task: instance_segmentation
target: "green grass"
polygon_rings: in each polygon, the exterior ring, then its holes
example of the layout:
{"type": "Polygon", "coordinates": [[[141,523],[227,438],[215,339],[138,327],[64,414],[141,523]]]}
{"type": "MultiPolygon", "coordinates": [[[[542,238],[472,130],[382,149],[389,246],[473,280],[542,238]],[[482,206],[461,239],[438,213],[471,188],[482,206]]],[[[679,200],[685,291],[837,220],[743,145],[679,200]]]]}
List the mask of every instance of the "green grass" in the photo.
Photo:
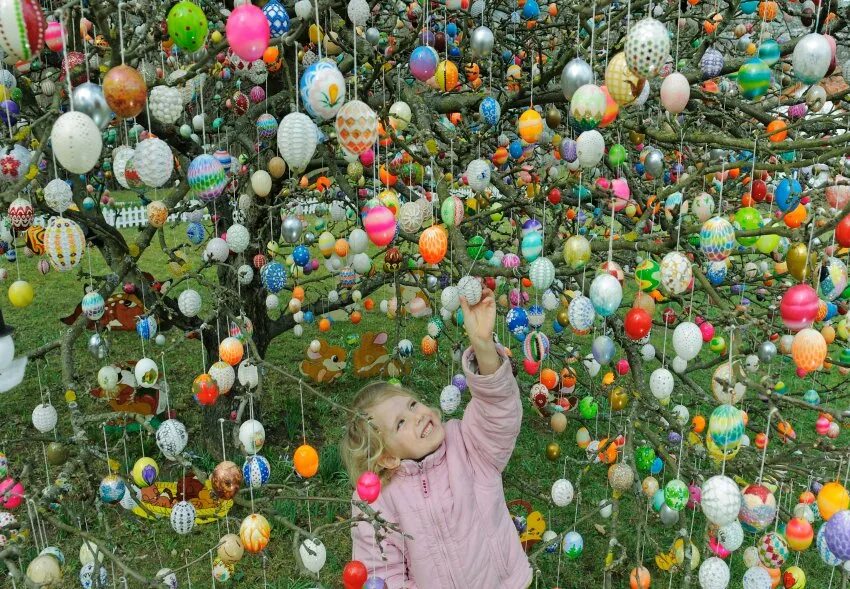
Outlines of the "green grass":
{"type": "MultiPolygon", "coordinates": [[[[581,476],[580,501],[563,509],[551,506],[546,499],[552,482],[565,474],[565,462],[549,462],[545,452],[548,442],[558,442],[566,458],[566,477],[576,482],[580,475],[576,461],[585,461],[585,453],[575,445],[575,434],[582,421],[570,413],[567,431],[558,435],[526,404],[522,433],[504,477],[507,500],[526,499],[542,512],[553,529],[559,532],[571,528],[578,508],[578,518],[591,510],[598,502],[611,496],[604,465],[597,465],[581,476]]],[[[134,518],[118,506],[102,508],[103,518],[98,522],[92,504],[96,500],[77,489],[66,499],[66,507],[78,514],[81,500],[87,503],[85,523],[92,532],[115,543],[118,552],[144,574],[154,575],[161,566],[174,566],[201,556],[225,530],[225,523],[198,526],[189,536],[177,536],[166,521],[152,523],[134,518]]],[[[5,417],[0,440],[11,461],[11,473],[19,473],[28,462],[36,474],[30,480],[30,489],[43,484],[41,447],[21,440],[34,431],[30,423],[30,411],[39,401],[39,390],[49,394],[60,415],[58,436],[71,434],[56,353],[30,367],[23,385],[0,397],[0,413],[5,417]]],[[[26,310],[3,305],[6,321],[17,328],[15,339],[19,354],[57,338],[65,327],[57,319],[70,313],[82,296],[82,283],[76,272],[39,274],[35,258],[19,257],[20,276],[36,286],[36,301],[26,310]]],[[[290,481],[292,449],[300,443],[302,422],[298,386],[272,372],[266,374],[265,395],[259,411],[269,437],[264,453],[272,463],[272,482],[290,481]]],[[[203,411],[191,399],[191,381],[201,370],[200,342],[185,339],[182,333],[170,332],[163,350],[147,343],[145,353],[154,358],[165,352],[173,405],[190,430],[189,450],[202,445],[203,437],[219,435],[199,429],[203,411]]],[[[576,561],[545,554],[539,562],[545,574],[540,585],[596,589],[601,586],[601,568],[611,532],[610,521],[595,517],[577,527],[585,542],[584,555],[576,561]]],[[[336,448],[345,416],[308,396],[305,400],[307,439],[319,447],[322,464],[315,484],[325,496],[348,499],[351,490],[336,448]]],[[[668,550],[679,526],[664,528],[654,513],[647,513],[636,496],[623,497],[618,538],[629,551],[629,568],[634,565],[638,541],[643,547],[643,561],[656,578],[657,587],[669,581],[651,562],[658,550],[668,550]],[[635,531],[647,517],[650,532],[640,539],[635,531]]],[[[311,587],[309,580],[299,576],[293,557],[291,535],[284,528],[275,526],[264,571],[262,559],[248,555],[237,565],[236,586],[263,587],[264,572],[269,586],[290,589],[311,587]]],[[[440,390],[452,373],[448,366],[414,354],[411,375],[405,380],[431,404],[438,404],[440,390]]],[[[315,325],[307,327],[300,340],[288,332],[271,344],[267,359],[295,374],[307,344],[318,335],[315,325]]],[[[85,413],[104,412],[104,404],[85,393],[94,383],[100,363],[87,353],[85,336],[76,343],[80,406],[85,413]]],[[[325,586],[339,586],[338,578],[351,550],[349,535],[345,530],[323,539],[328,549],[328,562],[320,577],[325,586]]],[[[79,539],[49,529],[48,542],[61,546],[68,560],[64,586],[77,587],[79,539]]],[[[141,340],[133,333],[108,333],[111,362],[142,357],[141,340]]],[[[346,517],[350,509],[345,503],[310,504],[309,520],[314,526],[346,517]]],[[[595,438],[621,432],[626,412],[608,414],[604,408],[596,422],[586,424],[595,438]]],[[[279,499],[271,503],[273,512],[306,527],[309,523],[306,503],[279,499]]],[[[809,575],[809,586],[826,586],[830,573],[811,549],[799,561],[809,575]]],[[[362,383],[348,374],[338,382],[321,390],[343,404],[349,402],[362,383]]],[[[155,245],[142,256],[141,267],[164,279],[164,256],[155,245]]],[[[377,311],[366,314],[357,331],[385,329],[390,324],[390,345],[395,343],[395,328],[377,311]]],[[[203,559],[188,570],[193,587],[210,583],[208,559],[203,559]]],[[[424,321],[405,321],[400,334],[416,343],[424,332],[424,321]]],[[[158,457],[164,479],[173,480],[181,475],[157,454],[151,439],[146,441],[146,450],[158,457]]],[[[339,322],[326,337],[331,343],[342,345],[353,326],[339,322]]],[[[678,388],[673,397],[707,416],[712,407],[687,396],[678,388]]],[[[702,516],[697,516],[692,538],[705,557],[707,551],[702,516]]],[[[794,421],[800,438],[811,441],[814,435],[810,416],[794,421]]],[[[138,436],[126,439],[129,464],[141,455],[138,436]]],[[[734,587],[745,570],[740,551],[732,559],[734,587]]],[[[111,454],[127,468],[122,443],[113,439],[111,454]]],[[[800,394],[811,385],[787,378],[790,394],[800,394]]],[[[562,338],[587,350],[592,336],[562,338]]],[[[93,273],[102,274],[106,268],[96,252],[91,256],[93,273]]],[[[207,470],[218,459],[202,452],[197,462],[207,470]]],[[[521,391],[525,396],[534,380],[520,371],[521,391]]],[[[440,359],[450,362],[448,341],[440,343],[440,359]]],[[[752,431],[765,427],[763,418],[753,412],[752,431]]],[[[654,342],[661,351],[663,329],[654,329],[654,342]]],[[[452,338],[460,337],[460,329],[451,325],[446,328],[452,338]]],[[[626,586],[627,576],[618,573],[615,587],[626,586]]],[[[662,485],[676,474],[667,472],[657,476],[662,485]]],[[[168,230],[169,242],[178,240],[178,228],[168,230]]],[[[710,374],[694,375],[705,388],[710,374]]],[[[34,547],[27,547],[24,563],[35,555],[34,547]]],[[[787,362],[779,358],[784,374],[792,375],[787,362]]],[[[106,472],[105,465],[93,464],[92,472],[106,472]]],[[[11,282],[18,268],[7,263],[11,282]]],[[[691,514],[683,512],[683,523],[689,528],[691,514]]],[[[246,511],[237,507],[232,514],[239,519],[246,511]]],[[[190,259],[197,264],[198,251],[191,251],[190,259]]],[[[512,341],[516,356],[521,356],[520,348],[512,341]]],[[[101,440],[96,429],[90,432],[94,439],[101,440]]],[[[376,301],[390,293],[377,293],[376,301]]],[[[680,574],[672,582],[679,586],[680,574]]]]}

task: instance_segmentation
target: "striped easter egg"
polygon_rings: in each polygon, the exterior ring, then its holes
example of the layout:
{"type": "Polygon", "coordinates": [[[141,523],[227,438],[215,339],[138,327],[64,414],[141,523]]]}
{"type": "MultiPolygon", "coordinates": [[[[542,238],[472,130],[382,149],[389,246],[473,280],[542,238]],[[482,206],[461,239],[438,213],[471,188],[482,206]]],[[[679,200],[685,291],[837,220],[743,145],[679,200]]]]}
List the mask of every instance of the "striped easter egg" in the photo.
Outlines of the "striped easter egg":
{"type": "Polygon", "coordinates": [[[62,23],[58,21],[55,21],[48,23],[45,32],[45,45],[52,51],[61,52],[64,45],[64,27],[62,23]]]}
{"type": "Polygon", "coordinates": [[[543,238],[542,234],[536,231],[526,233],[521,242],[520,251],[523,258],[528,262],[532,262],[539,257],[542,252],[543,246],[543,238]]]}
{"type": "Polygon", "coordinates": [[[739,69],[737,78],[739,87],[743,96],[749,99],[757,98],[765,94],[769,88],[771,75],[769,66],[762,60],[758,58],[753,58],[746,61],[739,69]]]}
{"type": "Polygon", "coordinates": [[[0,0],[0,46],[5,52],[21,61],[28,62],[44,48],[47,25],[42,9],[36,0],[0,0]]]}
{"type": "Polygon", "coordinates": [[[194,196],[204,202],[212,201],[222,194],[227,184],[227,180],[224,168],[219,160],[212,155],[204,154],[195,158],[190,164],[187,173],[187,180],[194,196]]]}
{"type": "Polygon", "coordinates": [[[67,271],[72,269],[80,263],[87,243],[83,231],[77,223],[69,219],[58,217],[53,217],[46,228],[44,239],[45,249],[52,266],[59,271],[67,271]]]}
{"type": "Polygon", "coordinates": [[[369,210],[364,219],[364,228],[370,240],[376,245],[380,247],[388,245],[396,235],[396,220],[392,212],[386,206],[380,205],[369,210]]]}

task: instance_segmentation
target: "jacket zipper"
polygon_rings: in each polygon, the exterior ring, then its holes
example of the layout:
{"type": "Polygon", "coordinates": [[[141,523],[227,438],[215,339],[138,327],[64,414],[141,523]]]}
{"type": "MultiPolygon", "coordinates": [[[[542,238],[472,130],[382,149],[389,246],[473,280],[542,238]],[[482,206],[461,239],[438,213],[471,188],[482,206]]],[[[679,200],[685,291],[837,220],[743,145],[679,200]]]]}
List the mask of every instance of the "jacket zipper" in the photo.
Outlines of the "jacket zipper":
{"type": "Polygon", "coordinates": [[[419,465],[420,473],[420,479],[423,491],[423,495],[428,508],[428,512],[432,523],[439,537],[439,545],[441,554],[445,562],[449,565],[448,569],[449,576],[453,587],[459,587],[453,573],[450,560],[442,536],[442,528],[434,514],[430,499],[430,488],[424,466],[421,462],[419,465]]]}

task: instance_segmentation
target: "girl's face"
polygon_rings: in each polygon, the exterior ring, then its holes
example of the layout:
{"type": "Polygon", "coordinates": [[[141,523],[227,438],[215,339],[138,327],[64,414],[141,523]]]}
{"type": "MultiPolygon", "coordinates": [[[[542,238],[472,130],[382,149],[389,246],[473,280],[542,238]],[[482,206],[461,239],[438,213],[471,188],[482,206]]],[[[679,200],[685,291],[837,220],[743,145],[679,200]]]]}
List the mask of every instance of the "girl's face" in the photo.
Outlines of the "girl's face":
{"type": "Polygon", "coordinates": [[[385,460],[387,468],[395,468],[400,460],[410,459],[418,461],[436,450],[444,440],[445,432],[438,412],[407,395],[398,395],[383,400],[371,410],[371,414],[382,435],[386,453],[385,460]]]}

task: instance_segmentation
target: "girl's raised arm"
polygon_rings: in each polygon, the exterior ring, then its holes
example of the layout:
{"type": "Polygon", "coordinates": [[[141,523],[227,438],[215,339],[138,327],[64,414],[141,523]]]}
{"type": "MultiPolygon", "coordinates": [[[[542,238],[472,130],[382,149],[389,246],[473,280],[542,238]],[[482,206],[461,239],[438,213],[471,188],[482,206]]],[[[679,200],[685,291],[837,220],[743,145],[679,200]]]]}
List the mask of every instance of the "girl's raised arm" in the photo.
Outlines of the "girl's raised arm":
{"type": "Polygon", "coordinates": [[[503,471],[513,451],[522,421],[522,406],[517,382],[513,374],[510,361],[503,352],[498,352],[497,357],[501,363],[492,374],[480,374],[478,369],[473,348],[468,348],[463,356],[462,363],[468,386],[472,397],[465,410],[461,424],[463,439],[475,470],[494,470],[499,473],[503,471]]]}

